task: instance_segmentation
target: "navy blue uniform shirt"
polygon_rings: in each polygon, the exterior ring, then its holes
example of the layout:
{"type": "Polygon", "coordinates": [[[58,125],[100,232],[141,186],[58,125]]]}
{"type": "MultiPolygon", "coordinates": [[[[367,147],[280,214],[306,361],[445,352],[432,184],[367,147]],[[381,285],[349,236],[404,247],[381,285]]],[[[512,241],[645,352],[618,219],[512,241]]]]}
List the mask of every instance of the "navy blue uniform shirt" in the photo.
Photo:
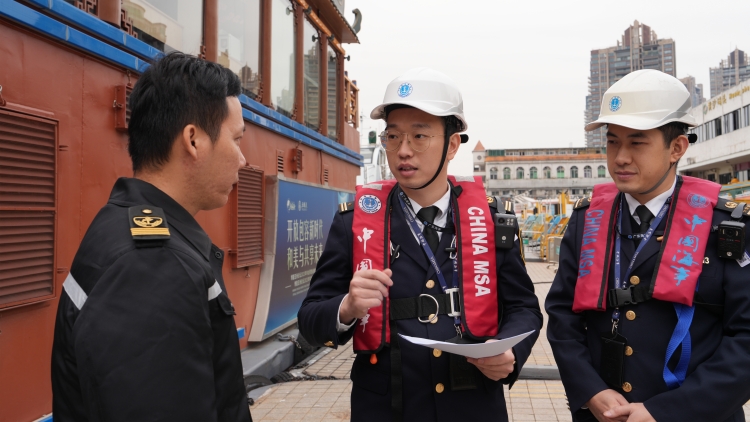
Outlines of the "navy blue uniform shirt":
{"type": "MultiPolygon", "coordinates": [[[[448,353],[443,353],[436,357],[431,349],[400,341],[402,361],[404,421],[508,420],[502,385],[513,383],[527,358],[542,326],[542,318],[537,298],[520,253],[520,245],[517,240],[512,250],[497,250],[498,299],[502,304],[503,313],[497,338],[505,338],[534,330],[538,331],[512,348],[516,358],[515,370],[506,379],[495,382],[487,378],[474,368],[481,382],[478,389],[453,391],[450,386],[448,353]],[[443,384],[445,389],[441,394],[435,390],[438,383],[443,384]]],[[[319,261],[306,298],[298,314],[300,332],[312,345],[336,347],[350,341],[355,329],[362,329],[359,323],[341,334],[337,330],[339,304],[348,292],[353,273],[352,255],[353,243],[352,225],[354,212],[345,212],[335,215],[324,251],[319,261]]],[[[391,243],[400,246],[400,254],[391,267],[393,272],[390,298],[394,299],[442,293],[433,268],[428,262],[425,253],[415,239],[394,194],[391,218],[391,243]]],[[[382,421],[391,419],[390,348],[383,348],[377,355],[377,365],[370,364],[369,355],[361,354],[356,357],[351,374],[353,385],[351,397],[352,421],[382,421]]],[[[405,335],[445,341],[456,336],[453,319],[441,314],[436,323],[421,323],[414,319],[396,321],[399,332],[405,335]]],[[[445,249],[451,245],[452,235],[442,235],[435,257],[448,284],[452,283],[452,261],[445,249]]]]}
{"type": "MultiPolygon", "coordinates": [[[[626,339],[633,352],[624,358],[624,379],[633,389],[629,392],[616,388],[629,402],[641,402],[658,422],[711,421],[745,421],[742,405],[750,399],[750,283],[750,266],[741,267],[736,260],[720,259],[717,254],[717,232],[712,232],[709,236],[695,300],[695,312],[691,327],[692,352],[686,379],[681,387],[669,391],[662,375],[667,346],[677,322],[676,312],[672,303],[652,299],[644,303],[620,307],[619,331],[626,339]]],[[[547,333],[575,420],[594,420],[590,412],[581,408],[588,400],[601,391],[609,388],[599,376],[601,356],[601,334],[612,329],[612,308],[604,312],[592,311],[574,313],[572,309],[579,262],[586,206],[574,210],[560,248],[559,269],[544,305],[549,316],[547,333]]],[[[653,236],[638,256],[632,271],[641,284],[649,284],[658,259],[661,243],[653,236]]],[[[626,200],[623,206],[622,233],[637,233],[639,229],[632,217],[626,200]]],[[[634,241],[622,238],[623,272],[629,263],[636,247],[634,241]]],[[[714,208],[711,225],[716,226],[730,218],[730,212],[714,208]]],[[[669,364],[673,371],[679,358],[679,350],[669,364]]],[[[611,268],[609,288],[613,288],[614,268],[611,268]]],[[[663,231],[666,224],[666,217],[656,230],[663,231]]],[[[750,235],[745,244],[750,245],[750,235]]]]}

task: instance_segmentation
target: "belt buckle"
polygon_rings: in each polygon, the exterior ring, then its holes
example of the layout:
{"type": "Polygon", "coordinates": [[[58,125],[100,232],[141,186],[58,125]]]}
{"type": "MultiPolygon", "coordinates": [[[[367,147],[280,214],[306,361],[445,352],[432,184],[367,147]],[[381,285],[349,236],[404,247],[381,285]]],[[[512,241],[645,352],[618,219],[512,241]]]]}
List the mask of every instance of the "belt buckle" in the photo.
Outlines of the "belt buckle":
{"type": "Polygon", "coordinates": [[[438,316],[439,312],[439,304],[437,300],[434,296],[427,294],[420,294],[417,303],[418,312],[417,317],[418,321],[422,323],[430,323],[435,320],[438,316]],[[426,319],[422,319],[420,315],[421,315],[421,297],[427,297],[431,298],[434,302],[436,306],[436,310],[432,318],[426,319]]]}
{"type": "Polygon", "coordinates": [[[450,302],[450,312],[447,313],[448,316],[453,317],[458,317],[461,315],[460,308],[460,304],[458,300],[459,296],[459,290],[460,289],[456,288],[445,289],[445,293],[448,294],[450,302]],[[455,300],[454,297],[454,292],[455,294],[455,300]]]}

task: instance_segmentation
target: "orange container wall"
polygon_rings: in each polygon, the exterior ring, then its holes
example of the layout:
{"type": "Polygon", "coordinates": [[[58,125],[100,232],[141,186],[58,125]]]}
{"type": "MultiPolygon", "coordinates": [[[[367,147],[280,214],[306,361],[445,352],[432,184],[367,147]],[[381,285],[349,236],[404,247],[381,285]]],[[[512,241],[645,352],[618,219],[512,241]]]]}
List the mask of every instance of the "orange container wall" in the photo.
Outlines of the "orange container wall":
{"type": "MultiPolygon", "coordinates": [[[[51,411],[50,358],[58,299],[79,243],[97,212],[106,202],[117,177],[132,176],[131,164],[127,151],[127,135],[115,130],[115,115],[113,107],[116,86],[129,82],[124,70],[42,37],[35,33],[0,19],[0,83],[8,109],[37,115],[58,121],[57,224],[55,246],[56,271],[55,278],[55,299],[11,309],[0,310],[0,422],[32,421],[51,411]]],[[[286,163],[284,177],[320,185],[323,166],[329,170],[329,186],[352,192],[360,168],[246,121],[247,128],[241,147],[248,163],[264,170],[266,176],[277,176],[277,151],[283,151],[286,163]],[[299,173],[291,172],[291,151],[295,147],[303,150],[303,170],[299,173]]],[[[260,266],[232,270],[228,258],[223,269],[227,287],[237,312],[236,323],[248,333],[252,325],[260,280],[260,266]]],[[[233,244],[231,209],[226,207],[198,214],[197,219],[217,246],[229,252],[233,244]]],[[[352,144],[355,132],[348,131],[345,144],[352,144]]],[[[275,223],[276,215],[265,215],[266,222],[275,223]]],[[[240,340],[241,347],[247,346],[246,341],[240,340]]],[[[133,85],[137,77],[131,76],[133,85]]]]}

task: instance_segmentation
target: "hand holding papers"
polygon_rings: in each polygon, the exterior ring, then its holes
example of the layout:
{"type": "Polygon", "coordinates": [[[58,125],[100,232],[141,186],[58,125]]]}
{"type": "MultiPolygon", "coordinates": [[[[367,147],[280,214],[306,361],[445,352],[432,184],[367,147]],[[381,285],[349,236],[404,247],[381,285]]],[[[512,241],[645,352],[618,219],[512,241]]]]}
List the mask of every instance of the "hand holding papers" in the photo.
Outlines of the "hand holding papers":
{"type": "Polygon", "coordinates": [[[459,344],[414,337],[398,334],[404,339],[414,344],[426,347],[434,348],[442,351],[473,358],[477,359],[487,357],[499,355],[505,352],[534,332],[530,331],[513,337],[492,342],[471,344],[459,344]]]}

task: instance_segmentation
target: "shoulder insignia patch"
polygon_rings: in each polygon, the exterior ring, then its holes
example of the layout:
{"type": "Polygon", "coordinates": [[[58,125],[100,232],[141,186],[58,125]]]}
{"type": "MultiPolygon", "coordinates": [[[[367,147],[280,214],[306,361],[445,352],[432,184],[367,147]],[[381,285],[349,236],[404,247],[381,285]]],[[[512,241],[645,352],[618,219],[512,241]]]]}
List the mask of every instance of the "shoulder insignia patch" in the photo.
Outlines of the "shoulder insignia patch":
{"type": "Polygon", "coordinates": [[[574,206],[574,209],[577,209],[589,206],[591,201],[591,197],[589,196],[587,197],[581,198],[577,200],[574,206]]]}
{"type": "Polygon", "coordinates": [[[512,214],[514,213],[513,204],[512,200],[508,200],[504,201],[504,208],[507,214],[512,214]]]}
{"type": "Polygon", "coordinates": [[[724,210],[722,211],[732,212],[738,205],[738,203],[732,200],[723,198],[718,198],[717,205],[716,203],[715,209],[724,210]]]}
{"type": "Polygon", "coordinates": [[[491,204],[496,201],[495,200],[494,197],[490,196],[486,196],[487,200],[488,203],[491,204]]]}
{"type": "Polygon", "coordinates": [[[153,241],[151,240],[161,241],[170,239],[170,233],[165,214],[161,208],[155,207],[148,205],[141,205],[129,208],[128,213],[131,234],[134,240],[139,241],[153,241]]]}
{"type": "Polygon", "coordinates": [[[342,213],[353,210],[354,208],[354,203],[353,201],[351,202],[341,203],[338,205],[339,209],[339,213],[342,213]]]}

